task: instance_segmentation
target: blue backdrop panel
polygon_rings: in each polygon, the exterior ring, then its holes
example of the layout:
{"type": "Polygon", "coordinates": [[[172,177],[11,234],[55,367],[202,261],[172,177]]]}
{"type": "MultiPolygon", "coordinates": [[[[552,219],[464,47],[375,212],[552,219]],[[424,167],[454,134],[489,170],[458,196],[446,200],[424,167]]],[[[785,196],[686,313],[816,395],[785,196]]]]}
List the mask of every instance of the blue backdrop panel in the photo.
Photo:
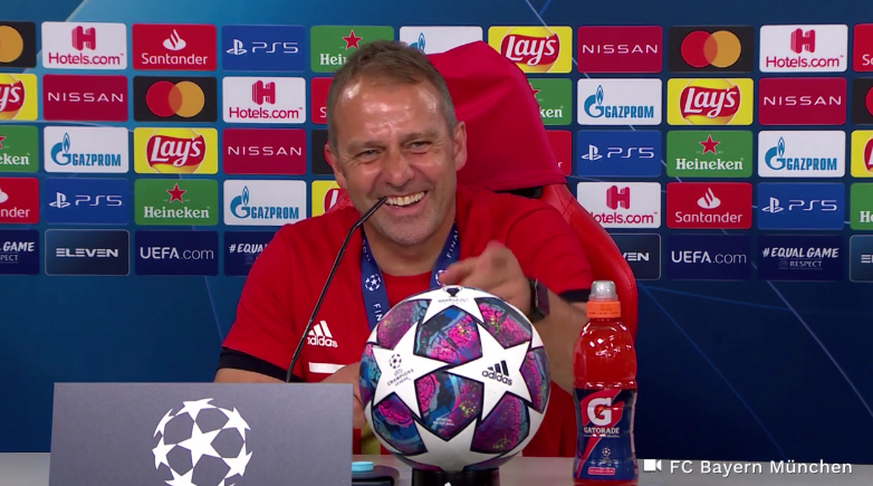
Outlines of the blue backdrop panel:
{"type": "MultiPolygon", "coordinates": [[[[615,231],[661,235],[662,272],[648,271],[640,284],[640,316],[638,342],[640,392],[636,420],[637,449],[639,456],[688,459],[834,461],[873,462],[869,439],[873,433],[873,379],[870,286],[849,282],[848,259],[839,282],[787,282],[751,280],[696,282],[670,280],[664,271],[673,230],[615,231]]],[[[0,285],[0,451],[45,451],[49,448],[52,383],[68,381],[175,382],[212,380],[221,341],[232,324],[243,278],[226,276],[222,250],[218,277],[136,276],[132,254],[130,277],[46,276],[1,276],[0,285]]],[[[309,28],[319,25],[392,25],[396,36],[404,25],[479,25],[486,31],[490,25],[563,25],[575,28],[584,25],[661,25],[664,29],[676,25],[753,25],[756,47],[761,25],[780,23],[838,23],[873,22],[867,3],[860,0],[822,3],[814,0],[708,2],[681,0],[665,3],[636,1],[598,2],[572,0],[484,0],[476,2],[414,2],[387,0],[378,3],[332,0],[313,2],[278,0],[45,0],[37,2],[4,2],[0,19],[37,22],[62,20],[134,23],[204,23],[217,25],[221,47],[221,26],[233,24],[289,24],[309,28]]],[[[307,175],[290,177],[308,182],[328,177],[312,174],[312,145],[307,149],[307,175]]],[[[750,235],[753,247],[761,234],[753,224],[752,230],[710,231],[701,233],[750,235]]],[[[826,233],[837,236],[847,252],[852,231],[849,226],[826,233]]],[[[37,229],[44,245],[44,230],[56,228],[42,221],[34,226],[6,226],[1,229],[37,229]]],[[[129,69],[101,74],[172,76],[176,73],[134,71],[129,69]]],[[[220,55],[217,71],[197,74],[216,77],[248,75],[224,72],[220,55]]],[[[635,77],[661,77],[665,84],[670,77],[688,77],[667,72],[665,60],[662,73],[635,77]]],[[[217,232],[221,242],[230,228],[220,225],[198,229],[217,232]]],[[[129,224],[114,227],[130,231],[131,246],[137,229],[132,218],[129,224]]],[[[573,107],[576,101],[575,80],[587,76],[574,71],[562,76],[574,80],[573,107]]],[[[848,186],[853,181],[848,170],[844,178],[827,180],[848,186]]],[[[325,127],[308,122],[294,127],[311,131],[325,127]]],[[[671,179],[663,171],[657,180],[664,190],[671,179]]],[[[289,74],[309,78],[314,76],[307,61],[304,72],[289,74]]],[[[116,125],[132,130],[136,125],[132,118],[116,125]]],[[[572,125],[551,127],[579,131],[574,113],[572,125]]],[[[752,79],[760,79],[756,51],[752,79]]],[[[47,71],[39,67],[24,71],[42,76],[47,71]]],[[[667,121],[658,128],[666,144],[667,121]]],[[[42,169],[36,175],[43,184],[49,175],[42,169]]],[[[234,273],[246,264],[234,257],[234,273]]],[[[850,69],[835,76],[859,77],[850,69]]],[[[132,170],[120,178],[142,178],[132,170]]],[[[228,177],[218,170],[219,188],[228,177]]],[[[225,125],[219,116],[215,127],[221,132],[225,125]]],[[[850,133],[854,125],[834,127],[850,133]]],[[[625,75],[590,75],[594,77],[634,77],[625,75]]],[[[756,118],[749,130],[761,130],[756,118]]],[[[43,209],[53,199],[42,196],[43,209]]],[[[634,241],[652,245],[652,239],[634,241]]]]}

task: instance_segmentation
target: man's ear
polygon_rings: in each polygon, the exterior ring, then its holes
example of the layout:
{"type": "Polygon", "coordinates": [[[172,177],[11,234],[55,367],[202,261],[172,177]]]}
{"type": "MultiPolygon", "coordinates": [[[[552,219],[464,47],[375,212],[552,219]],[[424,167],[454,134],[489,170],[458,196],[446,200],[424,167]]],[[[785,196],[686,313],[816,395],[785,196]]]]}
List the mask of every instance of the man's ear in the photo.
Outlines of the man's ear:
{"type": "Polygon", "coordinates": [[[326,142],[323,149],[326,161],[327,161],[333,171],[335,180],[342,190],[346,190],[346,181],[343,172],[340,168],[339,156],[334,152],[329,143],[326,142]]]}
{"type": "Polygon", "coordinates": [[[467,159],[467,142],[466,127],[464,121],[458,121],[452,134],[453,142],[453,156],[456,172],[461,170],[465,166],[467,159]]]}

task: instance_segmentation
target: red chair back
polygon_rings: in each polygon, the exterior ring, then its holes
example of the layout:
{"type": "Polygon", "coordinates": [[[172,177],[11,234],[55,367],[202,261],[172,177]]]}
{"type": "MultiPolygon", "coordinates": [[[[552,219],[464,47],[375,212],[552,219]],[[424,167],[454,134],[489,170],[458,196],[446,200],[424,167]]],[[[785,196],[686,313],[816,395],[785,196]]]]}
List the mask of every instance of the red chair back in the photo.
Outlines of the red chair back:
{"type": "MultiPolygon", "coordinates": [[[[582,244],[591,265],[594,280],[613,280],[621,303],[622,319],[636,337],[638,293],[633,273],[612,238],[577,201],[567,187],[566,179],[560,170],[540,117],[539,107],[524,73],[494,49],[483,42],[474,42],[443,53],[429,55],[429,59],[444,77],[453,100],[457,118],[466,124],[468,140],[468,162],[458,174],[458,184],[496,191],[515,191],[523,189],[541,188],[540,198],[558,209],[573,229],[582,244]]],[[[537,434],[523,451],[524,456],[554,456],[573,457],[576,445],[576,417],[572,396],[553,383],[548,410],[537,434]]],[[[352,206],[347,195],[343,192],[330,210],[352,206]]]]}

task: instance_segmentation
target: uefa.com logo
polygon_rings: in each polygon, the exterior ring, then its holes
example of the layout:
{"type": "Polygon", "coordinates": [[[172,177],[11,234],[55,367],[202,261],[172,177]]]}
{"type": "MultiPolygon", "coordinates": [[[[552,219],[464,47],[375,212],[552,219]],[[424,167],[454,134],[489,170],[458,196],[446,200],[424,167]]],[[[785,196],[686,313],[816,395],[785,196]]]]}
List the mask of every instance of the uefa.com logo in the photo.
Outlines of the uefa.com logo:
{"type": "Polygon", "coordinates": [[[122,23],[82,23],[60,22],[42,22],[42,64],[44,68],[61,69],[115,70],[125,70],[128,66],[127,37],[127,26],[122,23]]]}
{"type": "Polygon", "coordinates": [[[223,82],[223,120],[227,123],[261,123],[284,124],[301,124],[307,121],[306,100],[306,81],[302,78],[274,77],[224,77],[223,82]]]}
{"type": "Polygon", "coordinates": [[[843,72],[847,70],[848,62],[848,25],[766,25],[761,28],[759,66],[761,72],[843,72]]]}

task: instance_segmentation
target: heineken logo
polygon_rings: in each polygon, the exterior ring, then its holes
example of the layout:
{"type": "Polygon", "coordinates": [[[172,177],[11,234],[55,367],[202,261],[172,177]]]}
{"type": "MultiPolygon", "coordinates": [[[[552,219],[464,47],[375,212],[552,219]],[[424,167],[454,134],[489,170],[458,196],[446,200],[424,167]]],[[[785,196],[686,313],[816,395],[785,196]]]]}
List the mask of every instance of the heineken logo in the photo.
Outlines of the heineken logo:
{"type": "Polygon", "coordinates": [[[218,191],[217,180],[178,180],[140,179],[135,182],[135,189],[136,225],[179,225],[194,226],[198,225],[209,226],[218,224],[218,191]]]}
{"type": "Polygon", "coordinates": [[[669,131],[667,137],[667,172],[670,177],[691,178],[699,177],[738,178],[751,178],[753,161],[752,142],[752,133],[748,131],[719,131],[669,131]]]}

